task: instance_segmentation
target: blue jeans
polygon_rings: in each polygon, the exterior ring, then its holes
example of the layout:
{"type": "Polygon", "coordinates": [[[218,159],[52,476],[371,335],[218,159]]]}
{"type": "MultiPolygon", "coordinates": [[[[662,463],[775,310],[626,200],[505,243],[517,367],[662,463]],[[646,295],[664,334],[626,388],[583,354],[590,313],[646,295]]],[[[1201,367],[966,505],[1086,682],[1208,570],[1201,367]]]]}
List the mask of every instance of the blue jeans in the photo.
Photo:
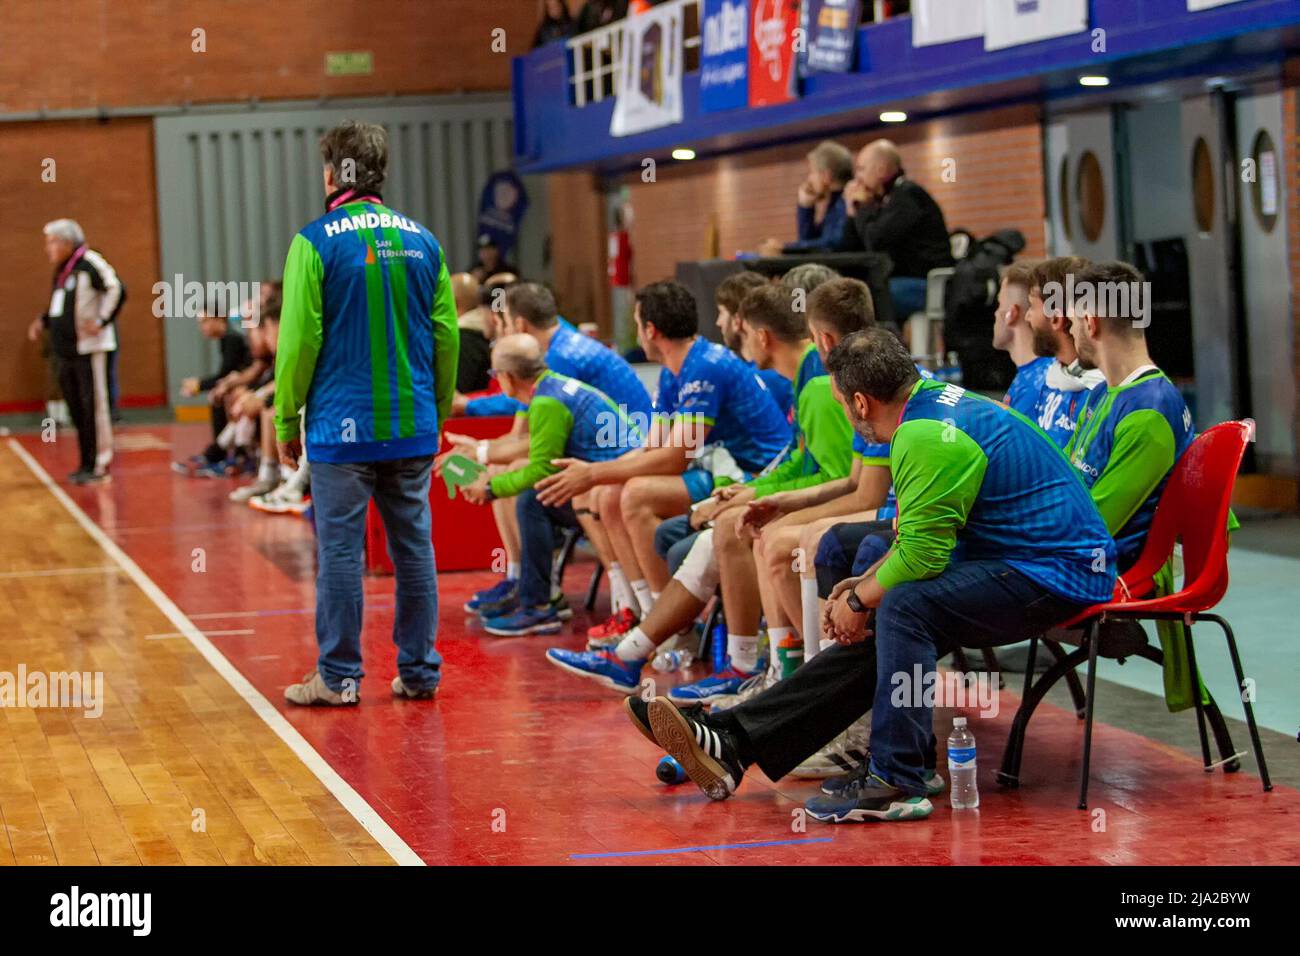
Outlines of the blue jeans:
{"type": "Polygon", "coordinates": [[[519,583],[520,606],[526,609],[548,605],[551,598],[551,573],[555,549],[558,545],[555,532],[556,523],[569,529],[579,527],[571,502],[557,508],[540,504],[535,489],[528,489],[517,496],[516,511],[521,541],[521,567],[519,583]]]}
{"type": "Polygon", "coordinates": [[[438,686],[442,660],[435,647],[438,618],[437,583],[431,534],[429,491],[432,456],[367,463],[311,463],[312,494],[318,543],[316,635],[319,648],[318,669],[327,687],[339,693],[347,680],[355,690],[363,676],[360,634],[363,615],[363,557],[367,509],[373,495],[383,521],[396,576],[396,605],[392,638],[398,650],[397,667],[403,683],[415,692],[438,686]]]}
{"type": "Polygon", "coordinates": [[[1063,600],[1001,560],[955,562],[935,578],[901,584],[888,591],[876,612],[874,641],[877,670],[874,695],[870,747],[872,771],[908,794],[925,795],[924,756],[931,745],[933,706],[926,706],[921,687],[896,696],[897,689],[915,682],[912,675],[936,673],[937,660],[958,647],[994,647],[1021,641],[1050,629],[1083,609],[1083,605],[1063,600]],[[900,685],[894,675],[902,675],[907,681],[900,685]]]}
{"type": "Polygon", "coordinates": [[[923,278],[907,277],[891,277],[888,281],[889,291],[895,310],[896,319],[900,326],[915,312],[924,311],[926,307],[927,280],[923,278]]]}

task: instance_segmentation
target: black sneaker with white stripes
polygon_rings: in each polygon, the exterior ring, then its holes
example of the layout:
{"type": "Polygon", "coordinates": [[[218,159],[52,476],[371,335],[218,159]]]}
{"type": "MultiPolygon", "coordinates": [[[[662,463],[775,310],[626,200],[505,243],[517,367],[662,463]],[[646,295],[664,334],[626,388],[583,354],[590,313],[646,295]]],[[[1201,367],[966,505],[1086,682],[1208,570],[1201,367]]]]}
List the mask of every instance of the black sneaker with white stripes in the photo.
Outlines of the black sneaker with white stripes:
{"type": "Polygon", "coordinates": [[[647,717],[656,742],[680,763],[687,775],[711,800],[724,800],[736,791],[745,771],[735,745],[728,733],[709,726],[701,720],[687,716],[665,697],[658,697],[647,705],[647,717]]]}
{"type": "MultiPolygon", "coordinates": [[[[648,709],[650,702],[644,699],[637,693],[624,698],[624,708],[630,720],[639,732],[652,743],[659,745],[649,723],[648,709]]],[[[704,705],[697,703],[682,705],[673,704],[688,717],[699,720],[705,711],[704,705]]]]}

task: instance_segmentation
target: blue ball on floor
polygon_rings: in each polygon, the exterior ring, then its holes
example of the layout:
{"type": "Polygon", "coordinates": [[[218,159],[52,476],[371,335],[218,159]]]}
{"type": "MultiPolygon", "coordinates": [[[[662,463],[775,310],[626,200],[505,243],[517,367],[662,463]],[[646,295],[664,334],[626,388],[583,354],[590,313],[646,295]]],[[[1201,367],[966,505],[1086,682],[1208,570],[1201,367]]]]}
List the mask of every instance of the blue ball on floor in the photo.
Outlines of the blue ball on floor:
{"type": "Polygon", "coordinates": [[[686,773],[678,761],[670,755],[665,755],[659,762],[656,768],[656,776],[662,782],[669,785],[683,783],[686,779],[686,773]]]}

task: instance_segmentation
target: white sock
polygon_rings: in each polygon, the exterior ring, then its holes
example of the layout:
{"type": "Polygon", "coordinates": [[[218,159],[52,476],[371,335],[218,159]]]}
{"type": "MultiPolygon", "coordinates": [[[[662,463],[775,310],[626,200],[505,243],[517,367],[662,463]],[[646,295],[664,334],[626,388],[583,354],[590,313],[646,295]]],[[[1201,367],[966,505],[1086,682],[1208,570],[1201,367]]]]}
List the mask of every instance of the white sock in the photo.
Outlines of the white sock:
{"type": "Polygon", "coordinates": [[[304,457],[298,467],[290,477],[286,483],[287,487],[292,490],[301,492],[305,489],[310,473],[309,465],[304,457]]]}
{"type": "Polygon", "coordinates": [[[744,673],[753,673],[757,668],[759,649],[759,639],[757,635],[738,635],[728,632],[728,650],[732,667],[744,673]]]}
{"type": "Polygon", "coordinates": [[[657,645],[637,627],[629,631],[615,649],[616,656],[621,660],[631,662],[647,660],[655,650],[657,645]]]}
{"type": "Polygon", "coordinates": [[[646,580],[643,579],[630,582],[633,593],[639,606],[642,618],[648,615],[654,604],[654,596],[646,580]]]}
{"type": "Polygon", "coordinates": [[[818,606],[818,590],[816,578],[800,577],[802,630],[804,642],[805,663],[819,651],[820,636],[820,616],[818,606]]]}
{"type": "Polygon", "coordinates": [[[651,597],[653,602],[657,602],[660,597],[662,592],[655,591],[651,591],[651,597]]]}
{"type": "Polygon", "coordinates": [[[611,562],[608,569],[608,573],[610,584],[611,610],[616,614],[624,608],[628,606],[635,614],[638,609],[628,581],[618,562],[611,562]]]}
{"type": "Polygon", "coordinates": [[[794,628],[786,626],[784,627],[769,627],[768,632],[769,660],[775,663],[778,659],[778,648],[782,642],[794,634],[794,628]]]}
{"type": "Polygon", "coordinates": [[[274,482],[278,481],[280,473],[280,467],[278,462],[272,459],[266,458],[260,463],[258,477],[259,481],[274,482]]]}
{"type": "Polygon", "coordinates": [[[521,563],[516,561],[508,561],[506,578],[509,580],[518,580],[521,572],[521,563]]]}
{"type": "Polygon", "coordinates": [[[289,481],[296,473],[295,469],[293,469],[283,464],[280,464],[278,473],[280,482],[283,483],[289,481]]]}

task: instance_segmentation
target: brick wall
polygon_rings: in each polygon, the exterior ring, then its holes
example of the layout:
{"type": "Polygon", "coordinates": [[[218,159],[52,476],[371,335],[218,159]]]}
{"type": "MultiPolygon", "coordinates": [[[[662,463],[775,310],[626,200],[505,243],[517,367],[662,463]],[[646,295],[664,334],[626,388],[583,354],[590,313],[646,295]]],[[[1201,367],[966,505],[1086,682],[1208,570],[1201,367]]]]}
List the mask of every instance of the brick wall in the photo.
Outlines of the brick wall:
{"type": "Polygon", "coordinates": [[[510,57],[528,52],[538,17],[537,0],[273,0],[222,0],[195,5],[159,0],[9,0],[0,27],[0,112],[51,109],[267,99],[499,90],[510,87],[510,57]],[[360,77],[327,77],[323,68],[326,52],[372,50],[374,74],[360,77]],[[493,28],[505,29],[506,52],[492,51],[493,28]],[[206,52],[194,52],[192,30],[205,30],[206,52]]]}
{"type": "MultiPolygon", "coordinates": [[[[795,192],[806,172],[805,157],[815,140],[715,159],[658,165],[656,183],[644,183],[638,173],[627,176],[635,218],[632,230],[639,284],[673,275],[677,261],[707,258],[715,253],[728,258],[740,250],[752,250],[767,236],[793,240],[795,192]]],[[[943,208],[949,229],[964,227],[979,236],[1007,226],[1022,230],[1027,242],[1026,255],[1044,255],[1044,215],[1041,121],[1036,107],[1020,107],[965,115],[887,130],[902,152],[907,173],[931,192],[943,208]],[[955,182],[943,181],[944,160],[955,160],[955,182]]],[[[855,150],[881,134],[841,136],[844,144],[855,150]]]]}
{"type": "Polygon", "coordinates": [[[26,341],[26,326],[49,305],[51,268],[44,255],[41,226],[62,216],[77,219],[86,231],[89,243],[104,254],[128,286],[128,300],[118,318],[122,328],[119,380],[122,397],[139,402],[157,402],[164,392],[162,321],[151,314],[152,288],[159,271],[151,121],[140,119],[110,121],[0,124],[0,224],[0,263],[0,303],[0,412],[36,408],[44,397],[45,373],[38,346],[26,341]],[[42,161],[55,158],[55,182],[42,182],[42,161]]]}
{"type": "Polygon", "coordinates": [[[593,321],[598,323],[603,334],[609,334],[611,327],[611,299],[607,271],[607,237],[604,196],[599,180],[594,174],[583,172],[568,172],[547,175],[549,231],[551,238],[551,267],[553,283],[562,312],[575,322],[593,321]]]}

